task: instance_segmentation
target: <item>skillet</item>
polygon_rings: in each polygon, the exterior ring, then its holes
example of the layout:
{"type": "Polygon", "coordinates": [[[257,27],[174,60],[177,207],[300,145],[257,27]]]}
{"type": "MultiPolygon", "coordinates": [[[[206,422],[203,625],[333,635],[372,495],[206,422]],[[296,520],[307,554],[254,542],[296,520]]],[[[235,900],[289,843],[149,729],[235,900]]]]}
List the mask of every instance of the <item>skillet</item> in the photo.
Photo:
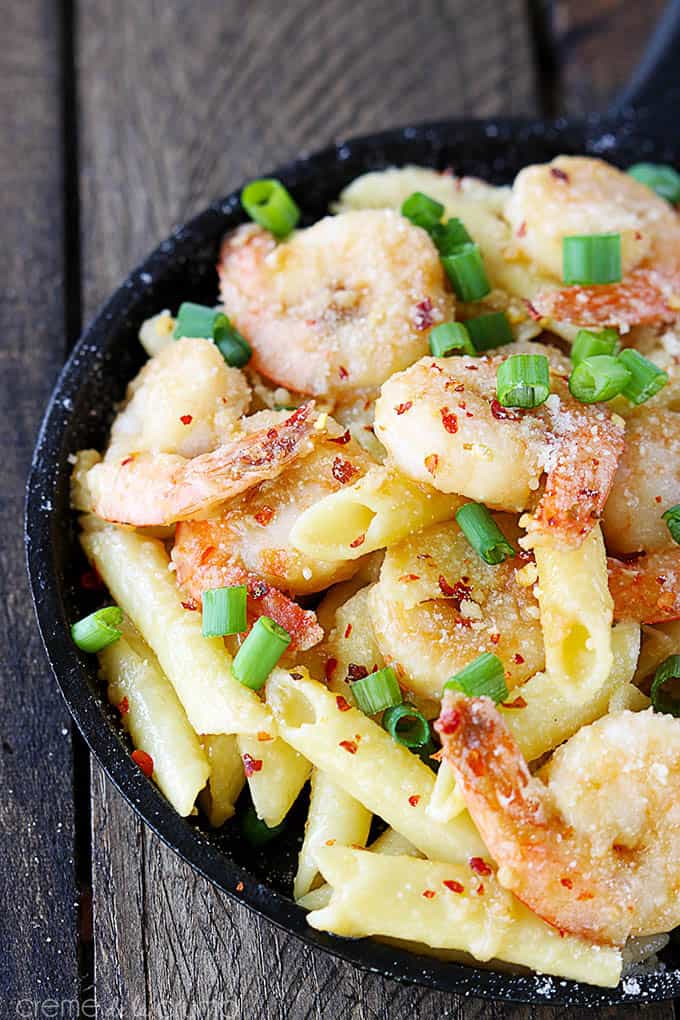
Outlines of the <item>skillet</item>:
{"type": "MultiPolygon", "coordinates": [[[[662,955],[665,970],[626,979],[615,989],[601,989],[551,977],[494,971],[412,954],[371,940],[343,940],[307,927],[304,911],[292,902],[290,888],[304,821],[304,798],[296,805],[283,835],[255,854],[234,824],[215,834],[199,820],[182,820],[129,758],[129,746],[97,680],[95,659],[83,656],[70,641],[69,623],[96,607],[95,596],[81,589],[78,578],[85,565],[78,548],[75,516],[69,511],[69,455],[84,447],[103,447],[115,406],[145,358],[136,336],[141,321],[165,307],[176,309],[182,299],[214,304],[217,287],[215,267],[221,236],[244,219],[236,191],[175,230],[122,284],[84,331],[56,384],[37,442],[27,491],[26,551],[36,613],[48,657],[67,706],[90,747],[112,781],[147,824],[190,865],[225,892],[304,941],[338,957],[391,978],[464,995],[517,1002],[567,1004],[594,1008],[617,1003],[663,1000],[680,996],[680,946],[672,941],[662,955]]],[[[671,3],[633,82],[612,113],[575,120],[538,121],[525,119],[455,120],[390,130],[333,145],[272,172],[288,187],[303,211],[305,225],[321,217],[343,187],[363,172],[411,162],[482,177],[497,183],[509,183],[524,165],[548,161],[559,153],[597,155],[623,167],[642,160],[680,165],[680,137],[675,137],[674,106],[668,92],[674,81],[675,46],[680,42],[680,2],[671,3]],[[649,99],[655,92],[666,100],[658,111],[630,106],[635,98],[649,99]]]]}

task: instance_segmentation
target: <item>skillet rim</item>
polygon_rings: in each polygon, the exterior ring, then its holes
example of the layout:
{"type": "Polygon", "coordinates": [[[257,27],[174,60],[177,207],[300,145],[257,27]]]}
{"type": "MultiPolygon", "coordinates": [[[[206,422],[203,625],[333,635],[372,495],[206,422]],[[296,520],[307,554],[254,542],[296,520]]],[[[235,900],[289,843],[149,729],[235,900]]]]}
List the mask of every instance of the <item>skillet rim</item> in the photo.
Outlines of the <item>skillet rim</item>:
{"type": "MultiPolygon", "coordinates": [[[[88,323],[60,373],[41,424],[27,485],[25,524],[26,557],[33,602],[46,654],[61,694],[84,739],[109,778],[139,816],[181,858],[216,887],[302,941],[347,962],[398,981],[463,995],[516,1003],[601,1006],[667,1000],[680,993],[680,969],[637,976],[612,990],[542,975],[509,974],[417,955],[369,939],[349,940],[315,931],[306,924],[304,910],[235,863],[175,811],[153,784],[144,778],[107,720],[86,679],[86,660],[71,643],[64,604],[64,578],[58,576],[53,559],[53,540],[61,519],[54,511],[60,483],[63,498],[64,473],[68,472],[63,446],[76,413],[76,398],[91,372],[107,370],[105,351],[108,334],[127,316],[141,296],[173,261],[196,246],[196,239],[227,230],[245,217],[240,213],[239,189],[210,205],[172,232],[122,283],[88,323]]],[[[462,133],[491,138],[505,135],[527,145],[533,136],[545,139],[566,131],[583,131],[583,150],[602,151],[588,144],[588,132],[600,133],[605,151],[616,145],[617,132],[642,128],[652,136],[659,133],[659,119],[629,112],[614,121],[597,113],[583,120],[564,118],[546,121],[529,118],[452,119],[388,129],[337,142],[300,157],[267,174],[300,185],[323,170],[323,165],[360,157],[367,170],[386,163],[375,157],[383,147],[403,142],[414,149],[405,162],[431,157],[447,150],[447,135],[462,133]]]]}

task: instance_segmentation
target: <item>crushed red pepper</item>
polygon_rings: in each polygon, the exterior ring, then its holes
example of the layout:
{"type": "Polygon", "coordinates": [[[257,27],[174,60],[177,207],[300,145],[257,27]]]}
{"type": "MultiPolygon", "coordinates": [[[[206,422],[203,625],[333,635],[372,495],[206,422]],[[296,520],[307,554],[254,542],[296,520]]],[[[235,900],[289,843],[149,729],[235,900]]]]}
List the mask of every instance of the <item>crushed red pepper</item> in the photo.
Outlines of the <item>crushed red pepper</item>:
{"type": "Polygon", "coordinates": [[[351,462],[344,460],[338,455],[333,462],[331,471],[334,478],[343,485],[348,483],[359,471],[351,462]]]}
{"type": "Polygon", "coordinates": [[[342,695],[336,695],[336,703],[338,710],[343,712],[347,711],[351,709],[351,705],[347,701],[342,695]]]}
{"type": "Polygon", "coordinates": [[[263,764],[262,760],[253,758],[250,754],[244,753],[242,757],[246,777],[250,778],[253,774],[262,770],[263,764]]]}
{"type": "Polygon", "coordinates": [[[459,882],[455,880],[443,880],[442,884],[449,890],[455,893],[460,894],[464,892],[464,886],[459,882]]]}
{"type": "Polygon", "coordinates": [[[270,505],[263,505],[254,515],[254,519],[263,527],[268,525],[274,517],[275,511],[270,505]]]}
{"type": "Polygon", "coordinates": [[[193,417],[191,414],[186,414],[179,417],[182,424],[187,425],[191,424],[193,417]]]}
{"type": "Polygon", "coordinates": [[[153,758],[145,751],[138,749],[132,752],[131,757],[146,777],[151,779],[154,769],[154,765],[153,758]]]}
{"type": "Polygon", "coordinates": [[[348,740],[343,740],[338,745],[351,754],[355,754],[357,751],[357,745],[354,741],[348,740]]]}

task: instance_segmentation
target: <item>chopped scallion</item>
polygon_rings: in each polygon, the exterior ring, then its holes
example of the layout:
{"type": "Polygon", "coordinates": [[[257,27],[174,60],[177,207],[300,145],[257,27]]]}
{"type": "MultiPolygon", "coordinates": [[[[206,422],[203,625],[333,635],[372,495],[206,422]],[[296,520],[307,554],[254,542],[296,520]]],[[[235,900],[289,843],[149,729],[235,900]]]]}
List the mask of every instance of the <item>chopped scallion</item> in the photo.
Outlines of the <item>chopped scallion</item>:
{"type": "Polygon", "coordinates": [[[420,192],[414,192],[403,202],[400,213],[413,223],[429,232],[440,223],[445,207],[439,202],[420,192]]]}
{"type": "Polygon", "coordinates": [[[657,367],[654,363],[632,348],[626,348],[618,356],[618,360],[630,372],[630,379],[622,392],[625,397],[635,405],[643,404],[661,390],[669,380],[667,373],[657,367]]]}
{"type": "Polygon", "coordinates": [[[432,329],[429,336],[429,345],[431,353],[436,357],[447,357],[457,352],[464,354],[474,355],[476,352],[467,329],[464,324],[457,322],[452,322],[441,324],[432,329]]]}
{"type": "Polygon", "coordinates": [[[232,665],[232,674],[242,684],[254,690],[259,690],[265,683],[268,677],[291,642],[291,638],[287,631],[269,617],[260,616],[235,656],[232,665]]]}
{"type": "Polygon", "coordinates": [[[579,401],[583,403],[592,403],[610,400],[624,391],[631,378],[631,374],[625,366],[615,357],[603,354],[585,358],[575,365],[568,382],[570,393],[579,401]]]}
{"type": "Polygon", "coordinates": [[[618,331],[612,328],[606,328],[598,332],[583,329],[579,330],[571,350],[571,361],[576,365],[587,358],[602,355],[615,356],[620,348],[618,331]]]}
{"type": "Polygon", "coordinates": [[[512,330],[508,318],[504,312],[494,312],[467,319],[464,323],[476,352],[480,353],[492,349],[509,344],[513,341],[512,330]]]}
{"type": "Polygon", "coordinates": [[[668,509],[662,514],[662,518],[665,522],[670,533],[671,537],[676,544],[680,544],[680,503],[668,509]]]}
{"type": "Polygon", "coordinates": [[[361,711],[370,716],[401,703],[403,699],[394,669],[388,666],[353,682],[351,686],[351,691],[357,705],[361,711]]]}
{"type": "Polygon", "coordinates": [[[478,245],[470,242],[458,246],[453,252],[442,257],[441,261],[459,300],[466,302],[477,301],[490,292],[491,288],[484,266],[480,249],[478,245]]]}
{"type": "Polygon", "coordinates": [[[252,349],[240,332],[236,329],[226,315],[220,315],[217,320],[213,332],[214,341],[227,364],[233,367],[240,368],[247,364],[252,356],[252,349]]]}
{"type": "Polygon", "coordinates": [[[654,191],[658,195],[672,204],[680,203],[680,174],[672,167],[668,165],[642,162],[629,167],[627,173],[654,191]]]}
{"type": "Polygon", "coordinates": [[[426,746],[431,737],[430,726],[423,714],[410,704],[402,703],[402,704],[389,708],[383,714],[382,724],[395,741],[412,750],[419,750],[426,746]]]}
{"type": "Polygon", "coordinates": [[[228,365],[234,367],[242,367],[251,359],[252,351],[244,337],[238,332],[224,312],[217,309],[185,301],[179,308],[173,336],[176,340],[185,337],[213,339],[228,365]]]}
{"type": "Polygon", "coordinates": [[[505,407],[534,408],[545,402],[550,392],[550,375],[548,359],[545,355],[517,354],[509,357],[497,367],[497,395],[500,404],[505,407]]]}
{"type": "Polygon", "coordinates": [[[96,611],[73,624],[71,628],[72,638],[77,647],[86,652],[91,653],[99,652],[116,641],[123,635],[118,626],[123,618],[123,611],[118,606],[110,606],[96,611]]]}
{"type": "Polygon", "coordinates": [[[655,711],[680,717],[680,655],[675,654],[670,656],[660,664],[655,673],[651,688],[650,695],[653,707],[655,711]]]}
{"type": "Polygon", "coordinates": [[[441,257],[452,254],[462,245],[472,243],[472,239],[461,220],[457,218],[449,218],[445,224],[437,223],[430,231],[430,235],[441,257]]]}
{"type": "Polygon", "coordinates": [[[491,566],[503,562],[506,558],[515,556],[515,549],[503,534],[488,510],[483,504],[469,503],[459,508],[455,515],[456,521],[470,544],[484,561],[491,566]]]}
{"type": "Polygon", "coordinates": [[[202,593],[202,632],[204,637],[222,636],[244,632],[247,628],[247,589],[245,585],[208,589],[202,593]]]}
{"type": "Polygon", "coordinates": [[[258,179],[248,184],[241,193],[241,204],[249,217],[279,238],[287,236],[296,226],[300,218],[300,210],[290,194],[281,182],[275,179],[258,179]]]}
{"type": "Polygon", "coordinates": [[[507,700],[508,692],[503,664],[497,655],[489,653],[484,653],[477,658],[448,680],[444,685],[444,690],[457,690],[469,697],[488,696],[497,703],[507,700]]]}
{"type": "Polygon", "coordinates": [[[568,236],[563,238],[563,280],[565,284],[589,285],[615,283],[621,281],[621,236],[617,233],[568,236]]]}

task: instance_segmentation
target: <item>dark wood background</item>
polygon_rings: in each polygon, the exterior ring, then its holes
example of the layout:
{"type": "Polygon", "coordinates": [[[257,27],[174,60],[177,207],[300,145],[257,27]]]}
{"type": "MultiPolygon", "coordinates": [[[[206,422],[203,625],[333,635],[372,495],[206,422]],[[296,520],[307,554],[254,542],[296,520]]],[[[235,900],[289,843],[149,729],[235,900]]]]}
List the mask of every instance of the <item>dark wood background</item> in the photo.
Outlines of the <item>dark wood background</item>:
{"type": "MultiPolygon", "coordinates": [[[[256,1020],[262,1018],[381,1020],[408,1017],[571,1017],[573,1009],[508,1007],[397,985],[307,948],[215,891],[158,842],[110,786],[71,726],[46,665],[29,605],[21,538],[23,488],[39,418],[64,357],[84,322],[132,266],[180,221],[248,177],[330,140],[396,124],[459,114],[584,112],[604,105],[628,77],[663,5],[661,0],[475,0],[287,0],[70,0],[59,7],[51,0],[4,0],[0,5],[0,328],[1,444],[5,482],[0,487],[0,572],[7,582],[1,603],[0,726],[0,1017],[115,1017],[121,1020],[256,1020]]],[[[646,1010],[654,1020],[672,1020],[670,1003],[646,1010]]],[[[632,1007],[610,1012],[628,1020],[640,1012],[632,1007]]]]}

